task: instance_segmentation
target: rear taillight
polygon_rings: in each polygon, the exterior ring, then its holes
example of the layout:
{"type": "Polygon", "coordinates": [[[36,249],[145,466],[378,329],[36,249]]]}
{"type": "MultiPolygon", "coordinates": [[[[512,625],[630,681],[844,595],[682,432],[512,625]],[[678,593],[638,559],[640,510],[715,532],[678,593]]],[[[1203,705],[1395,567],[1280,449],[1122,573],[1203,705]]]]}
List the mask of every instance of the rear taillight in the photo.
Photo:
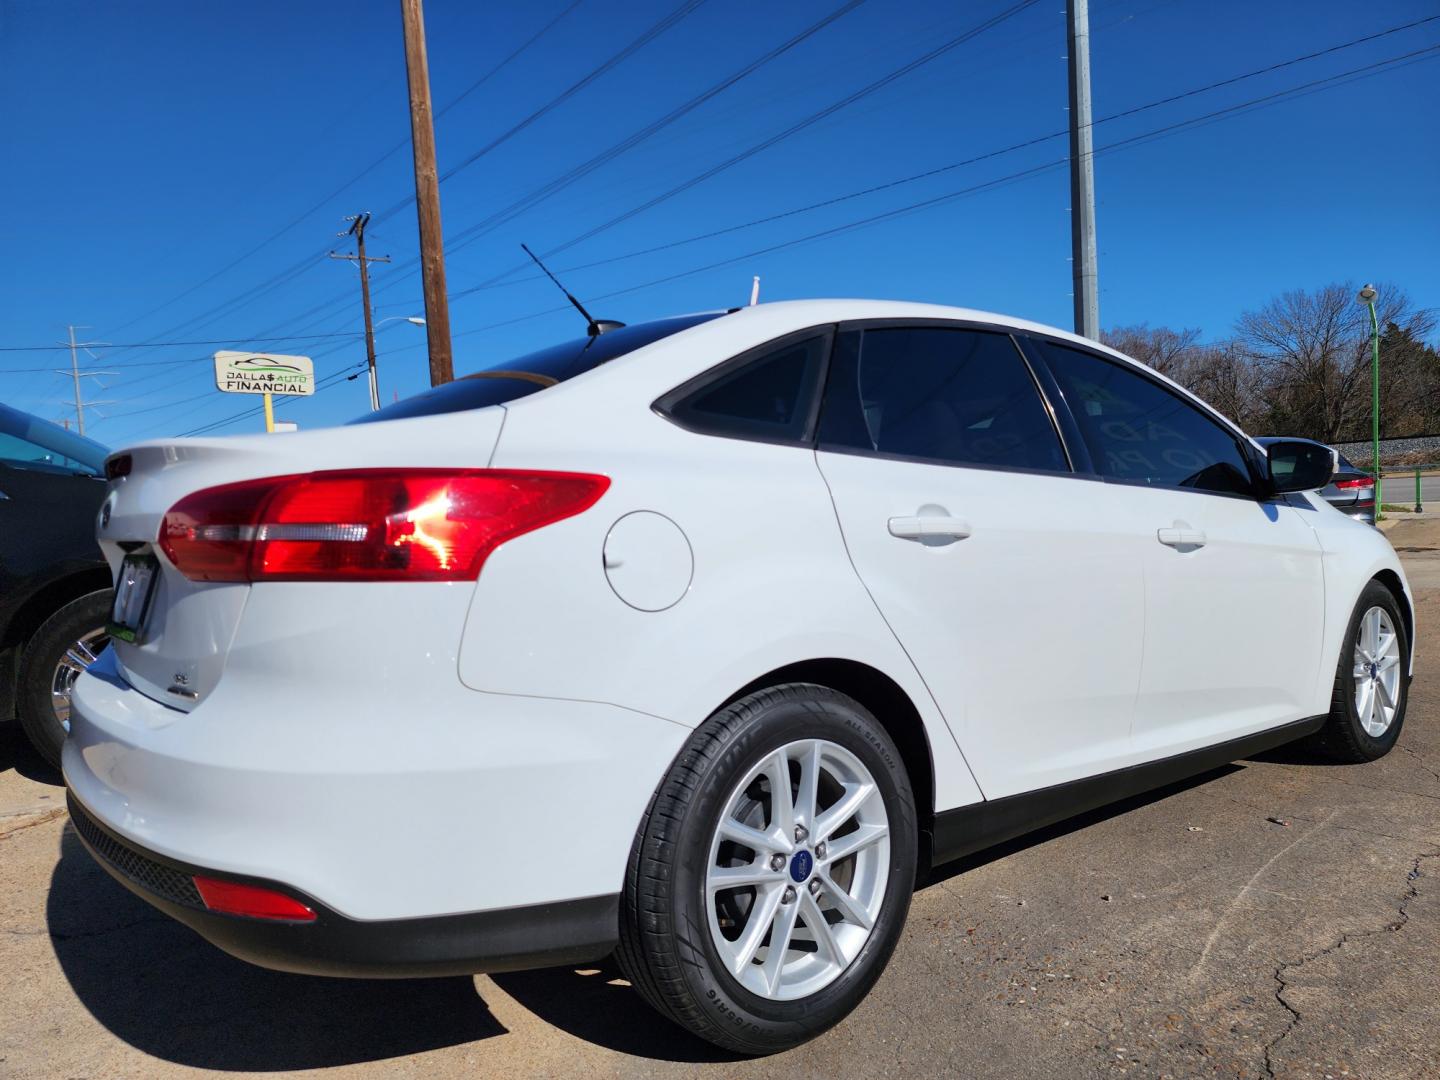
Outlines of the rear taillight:
{"type": "Polygon", "coordinates": [[[298,922],[313,922],[317,918],[315,910],[300,901],[277,891],[231,881],[226,881],[195,875],[192,880],[207,910],[243,917],[298,922]]]}
{"type": "Polygon", "coordinates": [[[1368,477],[1333,482],[1336,489],[1351,490],[1363,488],[1372,488],[1374,483],[1373,479],[1368,477]]]}
{"type": "Polygon", "coordinates": [[[487,556],[503,542],[589,509],[609,487],[608,477],[587,474],[499,470],[414,470],[376,469],[314,473],[248,481],[202,490],[184,498],[166,513],[158,542],[176,567],[190,579],[210,581],[322,580],[377,581],[404,580],[446,581],[476,579],[487,556]]]}

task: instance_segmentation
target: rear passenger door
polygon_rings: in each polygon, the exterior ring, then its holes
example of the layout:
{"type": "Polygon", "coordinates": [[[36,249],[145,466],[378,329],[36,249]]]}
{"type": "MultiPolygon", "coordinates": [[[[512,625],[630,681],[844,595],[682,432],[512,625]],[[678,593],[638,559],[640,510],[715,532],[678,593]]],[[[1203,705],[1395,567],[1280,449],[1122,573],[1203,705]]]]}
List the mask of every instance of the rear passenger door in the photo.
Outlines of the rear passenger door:
{"type": "Polygon", "coordinates": [[[987,798],[1037,789],[1128,764],[1130,719],[1140,673],[1144,602],[1140,567],[1110,508],[1115,488],[1077,475],[1032,370],[1009,334],[959,324],[843,325],[833,348],[816,449],[853,564],[881,612],[927,683],[987,798]]]}
{"type": "Polygon", "coordinates": [[[1126,494],[1115,521],[1132,530],[1142,553],[1147,601],[1144,661],[1134,727],[1135,751],[1145,759],[1162,758],[1299,719],[1314,710],[1324,618],[1324,586],[1320,543],[1301,512],[1282,500],[1260,501],[1238,433],[1182,394],[1137,367],[1044,338],[1025,342],[1054,377],[1107,487],[1126,494]]]}

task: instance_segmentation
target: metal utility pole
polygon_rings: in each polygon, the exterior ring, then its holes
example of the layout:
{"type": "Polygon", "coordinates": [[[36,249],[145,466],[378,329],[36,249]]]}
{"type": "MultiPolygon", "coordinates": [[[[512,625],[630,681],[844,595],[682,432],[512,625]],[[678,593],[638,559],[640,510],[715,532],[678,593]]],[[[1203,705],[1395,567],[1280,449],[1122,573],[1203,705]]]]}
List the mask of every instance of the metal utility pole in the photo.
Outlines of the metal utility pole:
{"type": "Polygon", "coordinates": [[[72,361],[71,372],[73,381],[75,405],[77,424],[79,434],[83,435],[85,431],[82,394],[78,364],[78,347],[75,337],[75,326],[71,324],[68,328],[69,336],[69,344],[72,361]]]}
{"type": "MultiPolygon", "coordinates": [[[[78,432],[81,436],[85,434],[84,402],[83,398],[81,378],[99,375],[112,375],[116,372],[102,371],[80,371],[78,363],[78,350],[93,345],[107,344],[102,342],[76,342],[75,330],[89,327],[70,325],[68,345],[70,350],[72,361],[71,367],[68,371],[64,369],[56,369],[59,373],[69,375],[73,381],[76,421],[78,432]]],[[[91,401],[91,405],[114,404],[110,401],[91,401]]]]}
{"type": "Polygon", "coordinates": [[[368,257],[365,252],[365,229],[371,217],[369,211],[345,219],[352,222],[350,229],[338,235],[355,237],[357,248],[357,255],[346,255],[330,252],[330,258],[357,262],[359,269],[363,310],[371,409],[376,412],[380,407],[373,325],[368,278],[368,262],[391,262],[390,257],[368,257]]]}
{"type": "Polygon", "coordinates": [[[421,0],[401,0],[411,119],[415,180],[431,382],[432,386],[453,380],[452,352],[439,202],[437,167],[426,48],[421,0]]]}
{"type": "Polygon", "coordinates": [[[1067,0],[1070,140],[1069,145],[1071,192],[1072,264],[1075,333],[1093,340],[1099,340],[1098,275],[1093,180],[1093,162],[1089,46],[1088,0],[1067,0]]]}

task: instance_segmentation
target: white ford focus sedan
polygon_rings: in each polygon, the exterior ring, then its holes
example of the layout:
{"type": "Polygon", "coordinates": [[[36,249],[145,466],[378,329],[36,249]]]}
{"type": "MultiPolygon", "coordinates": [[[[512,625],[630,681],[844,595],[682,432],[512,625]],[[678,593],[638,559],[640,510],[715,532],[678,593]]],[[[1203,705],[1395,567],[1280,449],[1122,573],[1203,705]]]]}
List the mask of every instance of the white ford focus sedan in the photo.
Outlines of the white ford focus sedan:
{"type": "Polygon", "coordinates": [[[917,876],[938,863],[1113,800],[1303,737],[1332,759],[1368,761],[1394,746],[1405,716],[1415,616],[1402,569],[1386,539],[1312,495],[1333,473],[1333,452],[1303,440],[1259,446],[1192,395],[1124,356],[1061,331],[974,311],[907,303],[838,300],[781,303],[616,328],[499,364],[331,431],[143,443],[111,456],[98,535],[117,577],[111,648],[76,682],[64,765],[75,832],[120,882],[231,953],[277,969],[358,976],[464,973],[594,961],[613,953],[645,1000],[701,1037],[743,1053],[770,1053],[812,1037],[847,1015],[879,977],[899,937],[917,876]]]}

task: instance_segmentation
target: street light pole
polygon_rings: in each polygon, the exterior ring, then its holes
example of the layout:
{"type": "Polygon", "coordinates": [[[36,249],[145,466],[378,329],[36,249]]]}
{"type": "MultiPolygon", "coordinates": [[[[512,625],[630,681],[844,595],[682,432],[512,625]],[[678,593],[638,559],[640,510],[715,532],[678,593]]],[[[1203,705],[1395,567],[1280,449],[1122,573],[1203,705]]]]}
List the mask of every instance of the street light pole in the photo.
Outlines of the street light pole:
{"type": "Polygon", "coordinates": [[[1367,283],[1358,293],[1357,300],[1368,308],[1371,330],[1372,352],[1372,457],[1375,486],[1375,519],[1381,520],[1383,503],[1379,440],[1380,436],[1380,356],[1378,322],[1375,304],[1378,294],[1373,285],[1367,283]]]}

